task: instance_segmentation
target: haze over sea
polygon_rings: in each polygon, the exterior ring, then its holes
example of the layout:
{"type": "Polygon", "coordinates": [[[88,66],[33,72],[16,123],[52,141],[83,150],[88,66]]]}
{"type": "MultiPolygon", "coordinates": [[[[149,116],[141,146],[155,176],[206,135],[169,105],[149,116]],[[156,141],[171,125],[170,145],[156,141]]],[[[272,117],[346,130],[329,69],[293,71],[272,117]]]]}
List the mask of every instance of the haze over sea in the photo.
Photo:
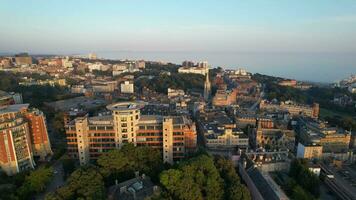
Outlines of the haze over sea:
{"type": "Polygon", "coordinates": [[[307,81],[329,83],[344,79],[352,74],[356,74],[356,53],[296,53],[276,52],[272,53],[252,52],[210,52],[166,51],[108,51],[106,52],[97,52],[99,57],[113,59],[141,59],[153,61],[159,61],[170,62],[180,64],[185,60],[198,61],[208,61],[211,66],[214,67],[220,66],[226,69],[231,69],[244,68],[253,73],[260,73],[270,75],[307,81]]]}

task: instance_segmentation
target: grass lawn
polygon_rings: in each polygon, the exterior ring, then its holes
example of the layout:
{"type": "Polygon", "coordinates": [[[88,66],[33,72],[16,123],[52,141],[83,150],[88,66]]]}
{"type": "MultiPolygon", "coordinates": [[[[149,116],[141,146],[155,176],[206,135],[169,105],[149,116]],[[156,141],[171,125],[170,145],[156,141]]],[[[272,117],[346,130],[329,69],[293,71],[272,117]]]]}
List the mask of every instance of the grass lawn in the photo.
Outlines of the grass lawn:
{"type": "Polygon", "coordinates": [[[342,112],[335,111],[324,108],[320,108],[320,116],[321,118],[330,117],[337,116],[346,117],[351,116],[350,114],[342,112]]]}

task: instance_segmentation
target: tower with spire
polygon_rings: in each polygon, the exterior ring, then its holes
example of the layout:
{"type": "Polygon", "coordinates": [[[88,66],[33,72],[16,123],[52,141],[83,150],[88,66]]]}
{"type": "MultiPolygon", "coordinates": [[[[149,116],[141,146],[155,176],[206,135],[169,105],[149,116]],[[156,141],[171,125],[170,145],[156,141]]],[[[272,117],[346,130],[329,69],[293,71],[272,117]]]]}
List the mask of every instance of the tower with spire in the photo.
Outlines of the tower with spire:
{"type": "Polygon", "coordinates": [[[204,98],[207,102],[210,98],[211,92],[211,86],[209,78],[209,70],[207,67],[206,78],[204,86],[204,98]]]}

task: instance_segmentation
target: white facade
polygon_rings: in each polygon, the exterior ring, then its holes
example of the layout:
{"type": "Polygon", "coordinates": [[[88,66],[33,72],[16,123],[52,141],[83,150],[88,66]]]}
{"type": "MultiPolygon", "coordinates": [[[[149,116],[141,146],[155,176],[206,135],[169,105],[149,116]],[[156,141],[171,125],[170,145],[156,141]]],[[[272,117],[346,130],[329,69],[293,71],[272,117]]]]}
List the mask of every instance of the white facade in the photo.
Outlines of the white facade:
{"type": "Polygon", "coordinates": [[[83,86],[85,85],[72,85],[71,88],[71,93],[76,94],[84,94],[86,91],[85,87],[83,86]]]}
{"type": "Polygon", "coordinates": [[[115,131],[117,134],[115,138],[116,147],[119,148],[125,143],[133,143],[136,147],[136,135],[138,128],[138,124],[140,117],[140,109],[143,105],[139,103],[124,102],[120,103],[112,104],[106,107],[112,111],[114,122],[114,127],[115,131]]]}
{"type": "Polygon", "coordinates": [[[167,94],[169,98],[181,96],[184,96],[185,94],[184,90],[178,89],[174,89],[168,88],[167,93],[167,94]]]}
{"type": "Polygon", "coordinates": [[[68,58],[64,58],[66,59],[62,59],[62,66],[66,68],[72,68],[73,66],[73,64],[71,60],[70,62],[68,58]]]}
{"type": "Polygon", "coordinates": [[[320,175],[321,168],[316,166],[312,166],[312,167],[307,168],[313,173],[319,177],[320,175]]]}
{"type": "Polygon", "coordinates": [[[97,62],[93,64],[88,64],[88,68],[91,73],[93,70],[104,71],[110,70],[108,69],[111,68],[107,65],[105,65],[101,64],[103,63],[97,62]]]}
{"type": "Polygon", "coordinates": [[[243,132],[235,133],[233,133],[232,129],[225,129],[224,134],[218,136],[214,138],[211,138],[207,137],[206,139],[206,143],[207,147],[213,148],[220,147],[231,147],[244,146],[248,146],[248,141],[249,141],[247,137],[245,138],[241,138],[240,135],[243,135],[243,132]]]}
{"type": "Polygon", "coordinates": [[[208,68],[200,67],[180,67],[178,70],[179,73],[187,73],[200,74],[205,76],[207,74],[208,70],[208,68]]]}
{"type": "Polygon", "coordinates": [[[129,81],[124,81],[126,82],[121,83],[120,87],[121,91],[121,93],[128,93],[130,94],[134,93],[134,85],[133,83],[129,81]]]}
{"type": "Polygon", "coordinates": [[[128,68],[127,65],[123,64],[115,64],[117,65],[113,65],[113,73],[112,71],[113,76],[116,76],[122,74],[120,73],[128,72],[128,68]]]}
{"type": "Polygon", "coordinates": [[[349,85],[348,90],[352,93],[356,93],[356,84],[354,84],[350,86],[349,85]]]}
{"type": "Polygon", "coordinates": [[[165,118],[163,121],[163,160],[166,164],[167,163],[173,164],[173,119],[169,118],[165,118]]]}

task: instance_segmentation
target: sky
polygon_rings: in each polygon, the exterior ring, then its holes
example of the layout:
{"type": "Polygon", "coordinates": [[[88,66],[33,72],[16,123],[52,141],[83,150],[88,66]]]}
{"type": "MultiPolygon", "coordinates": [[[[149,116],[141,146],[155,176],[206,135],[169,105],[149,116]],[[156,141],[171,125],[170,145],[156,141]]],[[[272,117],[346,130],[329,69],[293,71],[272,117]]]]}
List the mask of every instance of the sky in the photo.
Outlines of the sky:
{"type": "Polygon", "coordinates": [[[1,21],[0,36],[0,52],[19,52],[64,54],[96,52],[104,55],[109,52],[125,51],[142,52],[160,52],[239,53],[261,53],[265,54],[288,53],[307,53],[356,54],[356,1],[352,0],[337,1],[333,0],[230,0],[181,0],[177,1],[169,0],[41,0],[0,0],[0,17],[1,21]]]}

